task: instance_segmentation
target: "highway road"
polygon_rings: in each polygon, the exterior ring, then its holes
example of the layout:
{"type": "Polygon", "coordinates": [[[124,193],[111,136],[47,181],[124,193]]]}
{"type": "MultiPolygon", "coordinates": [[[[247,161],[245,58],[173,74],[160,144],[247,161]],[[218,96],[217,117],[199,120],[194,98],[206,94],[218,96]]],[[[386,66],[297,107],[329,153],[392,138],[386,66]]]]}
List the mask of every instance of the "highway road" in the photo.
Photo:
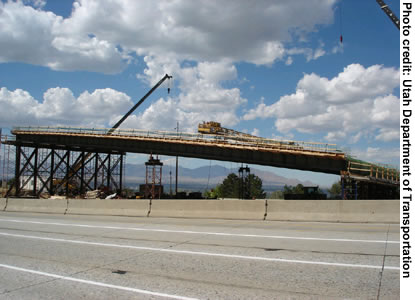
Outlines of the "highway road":
{"type": "Polygon", "coordinates": [[[249,221],[164,218],[140,218],[58,215],[0,212],[0,299],[346,299],[399,299],[399,224],[391,224],[249,221]]]}

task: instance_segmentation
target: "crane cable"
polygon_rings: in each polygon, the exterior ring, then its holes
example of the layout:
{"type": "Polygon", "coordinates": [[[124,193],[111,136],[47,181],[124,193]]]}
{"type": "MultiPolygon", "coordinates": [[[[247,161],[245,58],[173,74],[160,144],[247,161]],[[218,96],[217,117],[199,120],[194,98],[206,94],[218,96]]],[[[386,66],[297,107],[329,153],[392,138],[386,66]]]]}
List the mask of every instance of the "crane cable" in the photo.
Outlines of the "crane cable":
{"type": "Polygon", "coordinates": [[[343,2],[340,2],[339,9],[339,18],[340,34],[340,42],[342,45],[343,41],[343,34],[342,17],[342,10],[343,2]]]}
{"type": "Polygon", "coordinates": [[[168,94],[170,94],[172,87],[173,83],[172,82],[173,79],[171,78],[172,77],[168,78],[168,85],[167,90],[168,94]]]}

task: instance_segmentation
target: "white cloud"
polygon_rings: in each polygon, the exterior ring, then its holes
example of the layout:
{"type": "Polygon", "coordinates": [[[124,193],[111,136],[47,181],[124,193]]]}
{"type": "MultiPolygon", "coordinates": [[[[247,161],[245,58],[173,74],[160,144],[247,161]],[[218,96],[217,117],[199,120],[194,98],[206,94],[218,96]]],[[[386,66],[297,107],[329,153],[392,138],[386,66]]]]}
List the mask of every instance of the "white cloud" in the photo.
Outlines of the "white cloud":
{"type": "MultiPolygon", "coordinates": [[[[319,25],[332,22],[334,0],[301,0],[276,3],[268,0],[254,1],[195,1],[191,0],[175,1],[79,0],[74,2],[71,15],[65,18],[43,10],[44,0],[28,0],[13,2],[0,3],[0,62],[22,62],[45,66],[55,70],[83,70],[110,73],[120,72],[132,59],[131,52],[142,56],[147,67],[137,77],[152,86],[166,74],[173,74],[179,91],[177,96],[155,103],[145,112],[136,116],[135,123],[129,120],[129,124],[154,128],[149,116],[151,109],[158,108],[157,113],[163,112],[183,122],[185,130],[191,130],[202,120],[214,120],[222,122],[224,126],[232,126],[240,122],[236,112],[248,101],[241,96],[239,88],[224,88],[224,82],[238,81],[235,63],[241,61],[268,66],[278,60],[292,62],[293,55],[305,55],[308,60],[317,58],[325,54],[321,44],[317,50],[305,48],[286,49],[286,44],[305,36],[319,25]],[[311,8],[304,11],[304,4],[311,8]],[[165,105],[161,111],[161,102],[165,105]]],[[[78,111],[69,105],[83,100],[82,95],[76,100],[69,90],[51,89],[45,96],[44,102],[49,103],[49,93],[63,100],[56,100],[51,106],[55,112],[55,121],[59,120],[60,110],[78,111]]],[[[172,120],[161,115],[157,128],[170,128],[172,120]]],[[[49,119],[54,118],[48,109],[39,107],[37,114],[49,119]]],[[[72,116],[69,112],[62,120],[70,122],[72,116]]],[[[104,119],[92,118],[92,122],[105,122],[104,119]]],[[[94,98],[94,94],[87,97],[94,98]]]]}
{"type": "MultiPolygon", "coordinates": [[[[180,127],[185,131],[195,132],[197,124],[206,121],[214,120],[222,123],[223,126],[233,126],[239,122],[239,118],[237,114],[238,109],[248,101],[242,97],[239,88],[224,88],[223,83],[237,79],[237,71],[235,66],[228,61],[212,62],[200,62],[196,64],[185,63],[181,65],[179,60],[171,58],[164,58],[157,56],[146,56],[144,59],[147,65],[143,73],[138,75],[139,78],[148,82],[154,84],[166,74],[174,74],[174,81],[178,88],[177,96],[173,96],[167,100],[161,99],[156,104],[152,104],[145,112],[131,119],[128,123],[130,127],[136,127],[152,129],[165,129],[174,128],[176,121],[180,121],[180,127]],[[154,117],[157,116],[157,122],[150,121],[150,115],[154,117]],[[164,103],[164,107],[161,107],[161,103],[164,103]]],[[[173,90],[173,94],[177,91],[173,90]]]]}
{"type": "Polygon", "coordinates": [[[14,91],[10,91],[6,88],[0,88],[0,105],[2,108],[0,111],[0,126],[41,125],[71,125],[93,127],[108,127],[108,121],[123,115],[126,111],[132,107],[132,102],[129,96],[123,93],[108,88],[95,90],[94,93],[84,92],[77,99],[68,88],[49,88],[44,94],[42,103],[35,99],[26,91],[18,89],[14,91]]]}
{"type": "Polygon", "coordinates": [[[260,136],[260,130],[256,128],[255,127],[251,133],[251,135],[258,136],[260,136]]]}
{"type": "Polygon", "coordinates": [[[291,65],[293,62],[293,60],[291,56],[289,56],[286,60],[285,64],[287,65],[291,65]]]}
{"type": "Polygon", "coordinates": [[[43,8],[46,4],[46,0],[23,0],[23,3],[31,5],[33,5],[33,7],[38,8],[43,8]]]}
{"type": "Polygon", "coordinates": [[[34,113],[34,109],[39,103],[27,92],[20,89],[16,89],[15,91],[10,91],[6,88],[0,88],[0,126],[10,126],[10,124],[15,124],[16,120],[20,120],[18,124],[25,125],[30,124],[33,119],[34,113]]]}
{"type": "Polygon", "coordinates": [[[399,165],[399,148],[389,148],[369,147],[365,148],[367,149],[359,150],[355,150],[351,153],[353,157],[357,157],[362,160],[369,161],[374,163],[378,163],[383,164],[386,162],[391,162],[394,164],[391,166],[399,165]]]}
{"type": "MultiPolygon", "coordinates": [[[[332,23],[334,6],[336,0],[303,0],[278,2],[267,0],[251,1],[245,0],[222,1],[218,0],[202,1],[187,0],[179,1],[162,0],[158,1],[143,0],[139,1],[115,0],[79,0],[74,2],[71,15],[67,18],[42,10],[46,1],[40,0],[23,1],[0,3],[0,61],[6,62],[15,61],[47,66],[55,70],[83,70],[110,73],[119,73],[131,58],[128,53],[134,52],[141,56],[149,55],[183,60],[216,62],[226,60],[232,62],[244,61],[256,64],[269,65],[278,60],[285,60],[288,51],[285,44],[316,30],[316,26],[332,23]]],[[[307,60],[318,58],[326,53],[323,49],[296,48],[290,53],[306,55],[307,60]]]]}
{"type": "Polygon", "coordinates": [[[364,136],[375,136],[375,140],[386,141],[398,139],[399,109],[399,99],[391,94],[399,84],[399,70],[376,65],[366,68],[358,64],[353,64],[348,66],[337,76],[331,79],[321,77],[316,74],[306,74],[299,82],[295,93],[281,97],[278,101],[270,105],[260,104],[255,108],[250,110],[242,117],[246,120],[252,120],[256,118],[275,118],[275,126],[281,132],[285,133],[295,130],[305,133],[311,133],[328,132],[325,138],[330,141],[343,139],[347,136],[351,136],[350,143],[355,143],[364,136]]]}
{"type": "Polygon", "coordinates": [[[150,56],[145,56],[144,60],[147,66],[141,75],[139,73],[138,78],[147,82],[152,85],[156,83],[166,74],[174,74],[174,83],[173,92],[178,95],[170,100],[159,99],[159,105],[163,101],[165,106],[161,109],[155,109],[158,105],[153,104],[143,113],[135,117],[128,121],[129,127],[135,127],[153,129],[165,129],[174,128],[176,121],[180,121],[182,129],[186,131],[195,131],[197,124],[203,121],[216,120],[226,126],[231,126],[238,123],[237,109],[248,101],[241,97],[239,88],[224,88],[222,83],[237,79],[237,71],[235,66],[227,61],[215,62],[211,62],[187,63],[181,64],[179,60],[170,57],[150,56]],[[150,115],[157,116],[157,122],[151,122],[150,115]],[[169,111],[165,111],[168,107],[169,111]]]}
{"type": "MultiPolygon", "coordinates": [[[[63,30],[64,19],[51,12],[42,11],[31,6],[26,6],[21,2],[13,2],[9,1],[5,3],[0,2],[0,44],[0,62],[23,62],[38,65],[47,66],[55,70],[77,70],[96,71],[106,73],[116,73],[122,70],[123,66],[123,54],[117,49],[116,45],[110,43],[104,40],[99,40],[86,32],[82,33],[77,33],[69,29],[65,33],[63,30]]],[[[41,2],[33,2],[41,8],[41,2]]]]}

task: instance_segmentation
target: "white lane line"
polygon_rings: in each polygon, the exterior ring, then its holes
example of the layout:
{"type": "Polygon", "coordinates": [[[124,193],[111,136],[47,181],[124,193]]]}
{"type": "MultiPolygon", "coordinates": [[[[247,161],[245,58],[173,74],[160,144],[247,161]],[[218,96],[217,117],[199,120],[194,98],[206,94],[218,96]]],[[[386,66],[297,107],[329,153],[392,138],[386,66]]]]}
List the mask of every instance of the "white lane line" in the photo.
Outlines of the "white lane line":
{"type": "Polygon", "coordinates": [[[104,229],[124,230],[156,232],[171,233],[194,234],[210,235],[221,236],[242,237],[259,238],[282,239],[302,240],[317,241],[344,242],[376,243],[389,243],[393,244],[394,243],[399,244],[399,241],[372,240],[350,239],[321,238],[309,237],[282,236],[274,235],[265,235],[243,234],[232,233],[214,232],[193,231],[179,230],[156,229],[146,228],[128,227],[106,226],[89,225],[79,224],[58,223],[54,222],[27,221],[11,219],[4,219],[0,218],[0,222],[6,222],[23,223],[45,225],[51,225],[73,227],[93,228],[104,229]]]}
{"type": "MultiPolygon", "coordinates": [[[[86,245],[100,246],[122,248],[138,250],[162,252],[180,254],[184,254],[208,256],[219,257],[253,260],[262,261],[306,264],[319,265],[343,267],[359,268],[382,269],[382,266],[372,265],[353,264],[343,263],[336,263],[316,261],[294,260],[278,258],[274,258],[254,256],[250,256],[236,255],[217,253],[194,251],[178,250],[159,248],[124,245],[108,243],[92,242],[54,238],[14,234],[4,233],[0,233],[1,236],[42,240],[86,245]]],[[[385,266],[384,269],[399,270],[399,267],[385,266]]]]}
{"type": "Polygon", "coordinates": [[[72,277],[59,275],[50,273],[32,270],[4,264],[0,264],[0,267],[10,269],[12,270],[25,272],[54,278],[82,283],[92,285],[109,288],[132,292],[136,293],[149,295],[153,296],[157,296],[174,299],[187,300],[197,300],[197,298],[193,298],[187,297],[168,294],[139,289],[121,286],[99,282],[88,280],[81,279],[72,277]]]}

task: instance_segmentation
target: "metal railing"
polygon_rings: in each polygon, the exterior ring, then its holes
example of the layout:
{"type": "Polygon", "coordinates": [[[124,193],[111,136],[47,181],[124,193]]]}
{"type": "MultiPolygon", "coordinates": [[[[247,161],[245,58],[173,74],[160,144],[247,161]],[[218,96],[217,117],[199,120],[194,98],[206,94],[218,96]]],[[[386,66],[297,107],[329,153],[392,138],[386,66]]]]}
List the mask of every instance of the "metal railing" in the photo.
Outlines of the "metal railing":
{"type": "Polygon", "coordinates": [[[130,129],[116,129],[109,134],[109,128],[91,128],[69,127],[30,127],[15,127],[12,129],[12,133],[23,132],[35,132],[58,133],[77,134],[100,135],[106,135],[128,137],[150,138],[189,141],[229,144],[256,147],[274,148],[300,151],[302,150],[329,153],[344,154],[344,152],[338,149],[335,144],[309,142],[285,140],[279,140],[255,137],[250,137],[230,135],[215,135],[195,133],[161,131],[130,129]]]}
{"type": "Polygon", "coordinates": [[[348,157],[348,164],[347,171],[351,174],[356,174],[381,180],[385,180],[395,182],[400,182],[400,171],[393,167],[379,164],[375,164],[367,162],[361,161],[348,157]]]}

